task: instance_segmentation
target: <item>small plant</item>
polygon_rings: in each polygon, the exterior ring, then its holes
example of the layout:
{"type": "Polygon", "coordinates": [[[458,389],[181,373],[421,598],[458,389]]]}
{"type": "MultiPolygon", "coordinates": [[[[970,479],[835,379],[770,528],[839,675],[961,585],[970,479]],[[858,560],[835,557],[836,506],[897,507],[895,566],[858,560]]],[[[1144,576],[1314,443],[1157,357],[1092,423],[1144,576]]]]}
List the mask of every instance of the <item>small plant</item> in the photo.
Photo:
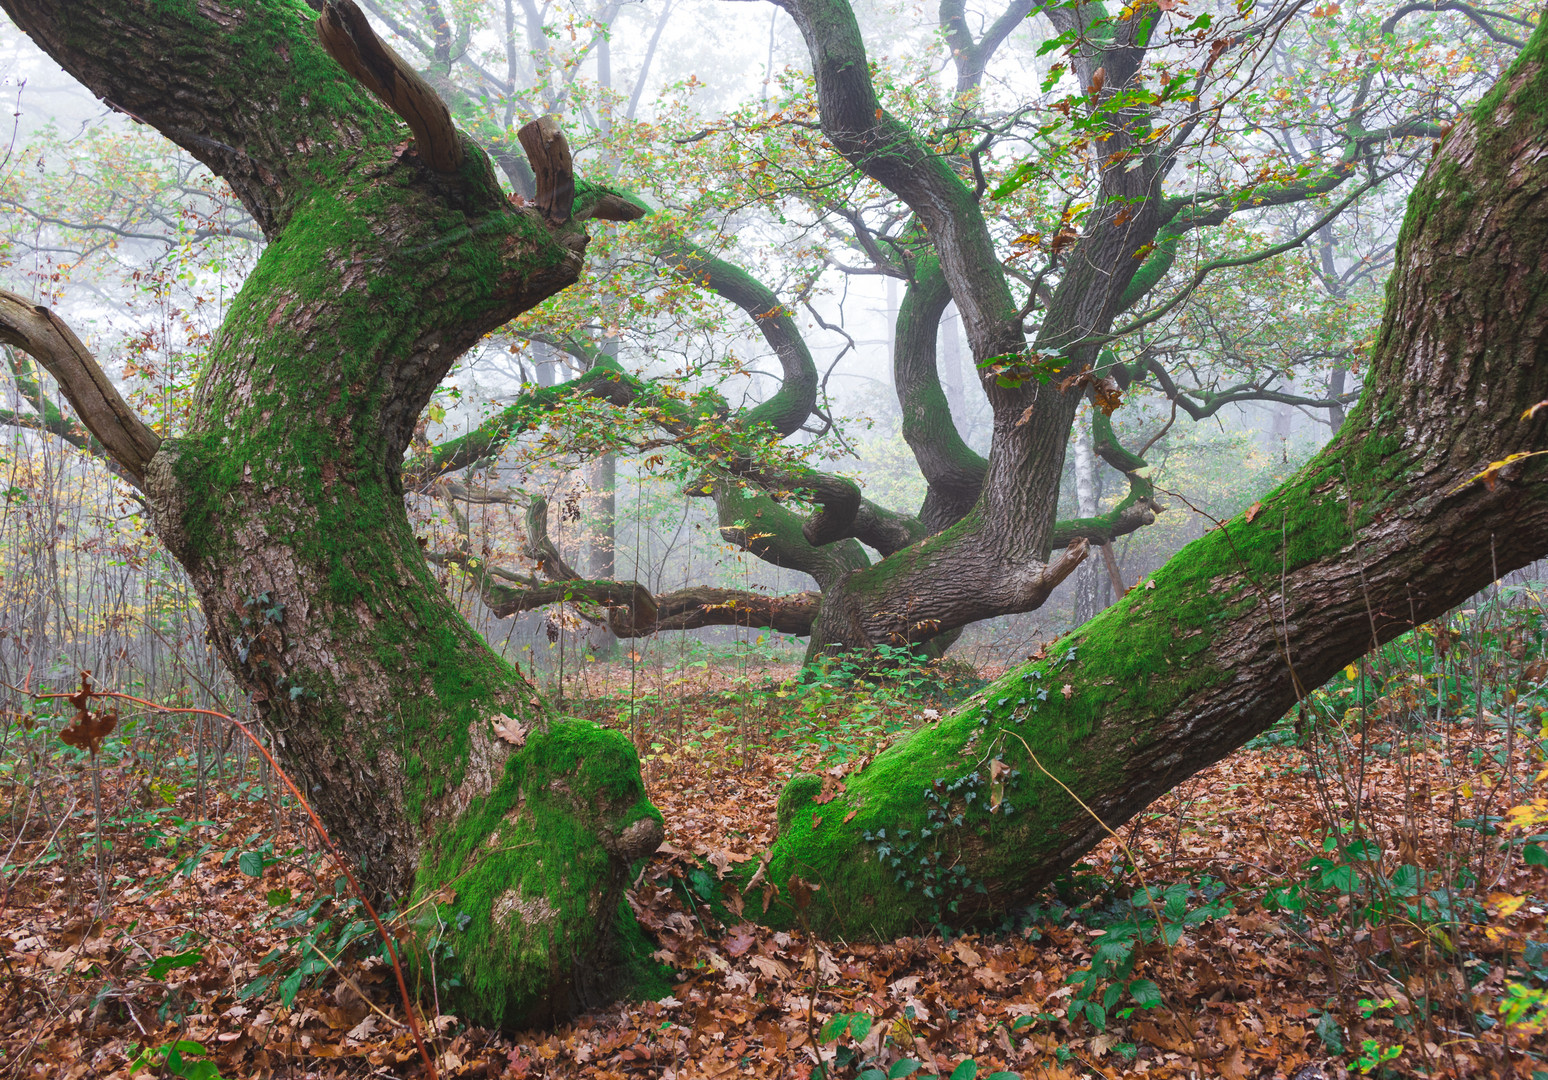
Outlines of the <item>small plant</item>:
{"type": "Polygon", "coordinates": [[[1402,1053],[1402,1048],[1398,1046],[1382,1046],[1376,1039],[1363,1039],[1361,1046],[1361,1050],[1355,1061],[1355,1067],[1362,1074],[1369,1073],[1387,1062],[1396,1060],[1402,1053]]]}
{"type": "Polygon", "coordinates": [[[1067,1013],[1072,1022],[1083,1017],[1094,1030],[1102,1032],[1116,1009],[1118,1017],[1126,1019],[1137,1009],[1149,1010],[1163,1003],[1159,987],[1151,980],[1131,977],[1145,946],[1158,941],[1169,949],[1177,944],[1185,929],[1225,915],[1232,906],[1223,896],[1224,887],[1210,879],[1203,879],[1198,889],[1205,902],[1189,908],[1190,885],[1181,881],[1163,889],[1158,886],[1141,888],[1129,899],[1115,902],[1106,913],[1108,919],[1089,966],[1071,974],[1066,981],[1077,986],[1067,1013]]]}
{"type": "MultiPolygon", "coordinates": [[[[838,1044],[831,1059],[819,1065],[812,1075],[823,1080],[836,1080],[839,1076],[851,1075],[857,1080],[900,1080],[911,1077],[915,1080],[943,1080],[936,1074],[920,1074],[921,1061],[904,1056],[888,1064],[886,1050],[893,1040],[890,1035],[883,1037],[875,1053],[866,1053],[862,1045],[875,1029],[879,1019],[863,1012],[836,1013],[818,1031],[818,1041],[823,1045],[838,1044]]],[[[973,1057],[962,1059],[954,1068],[946,1080],[978,1080],[978,1065],[973,1057]]],[[[1017,1073],[1005,1071],[987,1073],[984,1080],[1021,1080],[1017,1073]]]]}
{"type": "Polygon", "coordinates": [[[191,1060],[192,1057],[207,1058],[208,1051],[202,1044],[189,1040],[179,1040],[156,1047],[143,1047],[133,1043],[129,1048],[129,1071],[132,1076],[141,1070],[190,1080],[222,1080],[215,1062],[208,1060],[191,1060]]]}

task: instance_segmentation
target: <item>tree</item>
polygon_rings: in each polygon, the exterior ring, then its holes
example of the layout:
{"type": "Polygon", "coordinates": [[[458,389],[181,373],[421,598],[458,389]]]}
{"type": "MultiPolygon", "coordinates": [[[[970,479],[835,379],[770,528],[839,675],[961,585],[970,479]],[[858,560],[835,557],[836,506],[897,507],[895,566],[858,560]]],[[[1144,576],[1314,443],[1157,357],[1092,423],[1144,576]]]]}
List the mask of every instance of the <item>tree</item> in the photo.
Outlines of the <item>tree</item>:
{"type": "MultiPolygon", "coordinates": [[[[514,206],[499,190],[484,152],[454,130],[429,88],[378,42],[353,4],[256,0],[238,7],[145,0],[3,0],[15,21],[96,93],[158,128],[227,179],[270,241],[212,348],[187,435],[163,441],[139,422],[78,340],[54,315],[7,294],[0,301],[0,334],[47,367],[94,438],[147,495],[159,535],[191,575],[219,653],[262,708],[284,756],[369,884],[384,896],[454,899],[468,920],[456,940],[459,1016],[510,1026],[545,1020],[612,989],[634,927],[619,900],[630,871],[662,836],[631,749],[619,735],[559,717],[461,621],[427,569],[404,514],[399,464],[435,383],[471,341],[576,278],[588,218],[634,216],[627,200],[576,179],[553,123],[532,123],[521,134],[537,180],[534,206],[514,206]]],[[[1239,746],[1345,663],[1548,550],[1548,503],[1536,450],[1545,433],[1545,230],[1534,208],[1546,189],[1548,39],[1537,31],[1506,78],[1446,135],[1412,201],[1362,398],[1329,448],[1259,506],[1210,533],[1116,605],[934,727],[918,732],[824,795],[818,777],[796,779],[781,796],[779,841],[745,885],[767,901],[766,917],[853,935],[888,935],[922,922],[968,920],[1025,898],[1113,827],[1179,780],[1239,746]]],[[[837,0],[790,0],[815,57],[823,126],[836,147],[910,200],[940,255],[909,291],[956,297],[996,403],[996,437],[975,501],[952,524],[847,577],[821,601],[828,639],[877,640],[905,622],[1035,600],[1086,555],[1082,536],[1048,562],[1051,482],[1037,463],[1058,459],[1085,382],[1041,381],[969,187],[875,105],[852,14],[837,0]]],[[[1097,358],[1107,332],[1090,329],[1122,306],[1083,263],[1057,326],[1066,363],[1097,358]]],[[[817,553],[873,513],[821,477],[800,476],[821,507],[803,530],[817,553]]],[[[1125,86],[1133,18],[1099,42],[1110,85],[1125,86]]],[[[598,393],[639,394],[623,373],[599,365],[588,377],[598,393]]],[[[661,422],[711,430],[702,416],[660,403],[661,422]]],[[[1165,230],[1161,202],[1144,186],[1135,212],[1165,230]]],[[[742,462],[733,439],[726,460],[773,483],[767,462],[742,462]]]]}
{"type": "MultiPolygon", "coordinates": [[[[694,216],[656,214],[635,230],[640,250],[746,311],[780,361],[782,379],[771,400],[742,411],[712,393],[662,409],[662,387],[602,363],[586,328],[550,305],[521,325],[574,353],[594,375],[545,400],[594,393],[661,426],[704,478],[688,490],[713,498],[724,538],[767,561],[812,575],[822,595],[811,628],[813,652],[888,644],[943,648],[962,627],[985,618],[1034,610],[1081,558],[1058,553],[1076,539],[1103,546],[1152,522],[1160,510],[1143,457],[1124,448],[1105,417],[1123,389],[1151,385],[1196,420],[1234,403],[1260,400],[1340,412],[1354,393],[1306,394],[1280,385],[1282,368],[1252,371],[1226,385],[1190,384],[1163,361],[1180,353],[1196,368],[1200,338],[1172,321],[1210,276],[1252,266],[1321,236],[1366,192],[1421,159],[1442,129],[1435,99],[1465,93],[1468,76],[1442,77],[1421,93],[1390,75],[1425,70],[1437,9],[1413,4],[1333,27],[1334,8],[1300,22],[1291,8],[1246,9],[1229,18],[1143,4],[1111,14],[1098,4],[1009,4],[975,39],[962,4],[942,4],[939,26],[958,74],[953,94],[921,103],[917,83],[872,63],[849,5],[780,4],[802,32],[815,73],[776,104],[753,106],[708,129],[672,131],[672,142],[709,147],[684,183],[660,186],[659,200],[705,214],[718,205],[772,204],[805,209],[801,229],[830,237],[811,253],[844,273],[878,274],[905,283],[892,358],[904,433],[928,488],[917,511],[877,505],[852,478],[819,472],[792,456],[789,439],[832,425],[819,400],[819,372],[792,316],[814,287],[821,264],[789,300],[685,237],[694,216]],[[936,328],[954,298],[997,420],[987,459],[966,445],[950,416],[937,365],[936,328]],[[1128,482],[1128,496],[1109,512],[1053,521],[1068,437],[1082,397],[1093,400],[1093,449],[1128,482]],[[1042,100],[997,101],[983,80],[995,53],[1030,15],[1051,23],[1062,60],[1049,71],[1042,100]],[[1290,227],[1280,244],[1236,223],[1277,209],[1290,227]],[[1292,45],[1317,46],[1311,73],[1292,45]],[[1429,17],[1414,38],[1397,38],[1400,27],[1429,17]],[[1248,134],[1225,142],[1225,117],[1248,134]],[[1351,65],[1342,36],[1366,51],[1351,65]],[[1283,70],[1271,80],[1253,74],[1259,64],[1283,70]],[[772,468],[767,438],[784,439],[772,468]]],[[[534,396],[408,470],[421,485],[498,450],[505,439],[551,416],[534,396]]],[[[1496,28],[1522,22],[1512,13],[1445,7],[1509,50],[1520,43],[1496,28]]],[[[466,71],[485,101],[507,94],[506,110],[531,107],[523,90],[496,88],[471,58],[466,71]]],[[[759,621],[770,605],[748,595],[739,606],[701,611],[698,621],[759,621]]],[[[604,598],[633,584],[571,579],[572,595],[604,598]]],[[[1298,360],[1347,365],[1347,346],[1301,350],[1298,360]]],[[[516,610],[510,586],[484,592],[495,611],[516,610]]],[[[1206,325],[1205,349],[1241,354],[1239,333],[1217,343],[1206,325]]],[[[620,611],[614,626],[649,632],[657,625],[620,611]]],[[[1346,290],[1335,265],[1322,287],[1346,290]]]]}

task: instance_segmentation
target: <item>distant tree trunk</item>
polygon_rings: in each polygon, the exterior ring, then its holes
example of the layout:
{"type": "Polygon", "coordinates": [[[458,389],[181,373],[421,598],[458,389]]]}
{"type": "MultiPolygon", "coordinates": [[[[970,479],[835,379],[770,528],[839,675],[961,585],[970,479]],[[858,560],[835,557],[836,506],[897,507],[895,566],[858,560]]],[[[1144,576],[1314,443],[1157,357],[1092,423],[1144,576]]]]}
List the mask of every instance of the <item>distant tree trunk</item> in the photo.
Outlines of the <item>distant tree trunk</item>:
{"type": "MultiPolygon", "coordinates": [[[[1077,516],[1081,518],[1094,518],[1098,509],[1096,490],[1096,462],[1089,425],[1077,421],[1073,460],[1077,502],[1077,516]]],[[[1097,595],[1099,586],[1098,576],[1103,570],[1098,560],[1087,558],[1075,572],[1074,625],[1080,625],[1092,618],[1100,608],[1097,595]]]]}
{"type": "MultiPolygon", "coordinates": [[[[1326,398],[1336,402],[1345,392],[1348,369],[1340,362],[1329,371],[1326,398]]],[[[1347,413],[1342,404],[1334,404],[1327,411],[1327,423],[1331,432],[1336,433],[1345,421],[1347,413]]]]}
{"type": "Polygon", "coordinates": [[[967,404],[959,329],[959,319],[954,306],[950,306],[940,324],[940,358],[941,378],[950,411],[960,427],[971,432],[971,426],[967,424],[967,404]]]}
{"type": "MultiPolygon", "coordinates": [[[[976,695],[965,709],[902,740],[844,783],[843,793],[816,805],[823,778],[799,777],[781,795],[778,839],[760,878],[783,889],[796,878],[817,887],[800,919],[830,935],[885,938],[939,922],[961,922],[1022,903],[1125,820],[1180,781],[1240,747],[1354,658],[1462,601],[1492,580],[1548,552],[1548,458],[1533,456],[1548,448],[1548,409],[1523,417],[1548,396],[1548,224],[1540,210],[1548,192],[1547,29],[1539,29],[1510,73],[1445,138],[1410,203],[1363,396],[1331,444],[1253,510],[1195,541],[1113,607],[1047,649],[1047,658],[1025,665],[976,695]]],[[[784,892],[769,909],[775,922],[797,921],[784,892]]]]}

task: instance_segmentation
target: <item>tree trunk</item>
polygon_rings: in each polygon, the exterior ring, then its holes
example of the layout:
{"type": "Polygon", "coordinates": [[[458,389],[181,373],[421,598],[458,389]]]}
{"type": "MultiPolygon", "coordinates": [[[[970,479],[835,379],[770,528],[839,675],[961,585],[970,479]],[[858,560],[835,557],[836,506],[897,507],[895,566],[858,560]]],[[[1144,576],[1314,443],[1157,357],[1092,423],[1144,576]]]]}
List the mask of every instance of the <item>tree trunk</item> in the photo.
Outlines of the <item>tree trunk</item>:
{"type": "MultiPolygon", "coordinates": [[[[1091,518],[1097,515],[1096,473],[1095,458],[1089,426],[1077,421],[1073,463],[1074,467],[1077,503],[1077,517],[1091,518]]],[[[1087,558],[1075,572],[1074,624],[1078,626],[1092,618],[1099,609],[1097,599],[1099,565],[1096,559],[1087,558]]]]}
{"type": "MultiPolygon", "coordinates": [[[[162,442],[143,470],[157,533],[187,570],[205,611],[211,641],[273,729],[281,758],[377,898],[402,905],[431,897],[453,933],[454,957],[437,959],[438,977],[460,976],[461,988],[441,991],[442,1007],[477,1023],[513,1026],[544,1022],[619,990],[620,935],[639,937],[621,899],[631,871],[660,842],[660,816],[645,798],[635,753],[621,734],[554,718],[518,671],[495,655],[461,617],[430,573],[406,515],[398,467],[418,416],[454,360],[482,335],[577,279],[586,238],[564,195],[569,157],[562,138],[544,138],[545,169],[562,181],[546,200],[549,218],[507,202],[482,151],[417,105],[413,132],[345,72],[319,44],[316,13],[297,1],[258,0],[238,6],[139,0],[2,0],[17,24],[96,93],[161,130],[228,179],[270,241],[214,340],[187,432],[162,442]]],[[[409,83],[349,3],[329,3],[322,16],[333,50],[389,102],[430,90],[409,83]]]]}
{"type": "MultiPolygon", "coordinates": [[[[1186,777],[1218,760],[1275,722],[1302,696],[1363,652],[1454,606],[1496,577],[1548,552],[1548,475],[1541,454],[1548,431],[1548,411],[1523,417],[1548,395],[1548,152],[1544,30],[1539,30],[1504,80],[1445,139],[1410,204],[1363,397],[1332,444],[1255,510],[1193,542],[1140,588],[933,727],[916,732],[849,779],[839,797],[816,806],[820,778],[797,778],[780,797],[780,833],[761,878],[783,889],[796,877],[819,887],[802,917],[824,933],[875,939],[940,921],[959,922],[1022,903],[1122,822],[1186,777]]],[[[781,894],[769,917],[794,922],[787,894],[781,894]]]]}

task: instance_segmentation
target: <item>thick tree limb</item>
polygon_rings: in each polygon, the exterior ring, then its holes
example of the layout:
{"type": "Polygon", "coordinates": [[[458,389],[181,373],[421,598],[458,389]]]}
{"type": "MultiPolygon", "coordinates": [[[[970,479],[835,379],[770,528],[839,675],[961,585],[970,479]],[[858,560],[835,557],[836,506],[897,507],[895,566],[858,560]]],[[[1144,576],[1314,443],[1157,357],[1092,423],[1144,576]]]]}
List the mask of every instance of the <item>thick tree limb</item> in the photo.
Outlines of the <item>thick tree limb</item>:
{"type": "Polygon", "coordinates": [[[162,441],[126,403],[91,354],[70,328],[47,307],[32,304],[19,295],[0,289],[0,340],[28,352],[53,376],[83,424],[138,488],[144,488],[146,469],[162,441]]]}
{"type": "Polygon", "coordinates": [[[564,559],[547,533],[547,499],[533,499],[526,516],[527,533],[524,554],[533,559],[545,581],[499,568],[464,551],[431,555],[430,560],[442,565],[456,565],[473,575],[486,605],[499,618],[559,603],[575,602],[606,607],[608,627],[620,638],[642,637],[669,630],[686,630],[715,625],[766,627],[786,634],[809,635],[820,606],[821,594],[805,592],[788,596],[770,596],[752,591],[707,587],[687,588],[656,596],[639,583],[583,579],[564,559]]]}
{"type": "Polygon", "coordinates": [[[407,122],[413,133],[419,155],[435,172],[454,174],[462,165],[466,156],[461,137],[453,125],[449,109],[436,91],[398,54],[378,38],[363,13],[352,0],[327,0],[317,21],[319,39],[327,52],[352,76],[407,122]]]}
{"type": "Polygon", "coordinates": [[[552,226],[563,224],[571,218],[576,191],[572,157],[566,140],[553,116],[544,116],[523,126],[517,135],[535,174],[536,193],[533,200],[552,226]]]}

